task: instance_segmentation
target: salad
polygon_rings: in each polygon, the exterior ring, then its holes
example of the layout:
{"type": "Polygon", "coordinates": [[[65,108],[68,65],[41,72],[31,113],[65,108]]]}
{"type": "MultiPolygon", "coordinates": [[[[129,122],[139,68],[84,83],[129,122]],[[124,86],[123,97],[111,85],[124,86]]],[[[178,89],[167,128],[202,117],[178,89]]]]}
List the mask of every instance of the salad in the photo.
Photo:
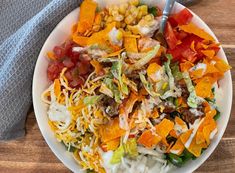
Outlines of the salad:
{"type": "Polygon", "coordinates": [[[58,141],[64,144],[67,149],[82,168],[88,172],[110,173],[129,172],[141,173],[152,172],[167,172],[171,169],[184,165],[189,160],[198,158],[211,142],[218,130],[216,120],[221,116],[216,103],[216,96],[219,86],[218,82],[231,67],[222,59],[218,57],[217,53],[220,49],[219,45],[211,35],[191,22],[193,16],[190,11],[186,8],[176,14],[170,16],[166,25],[164,37],[167,43],[165,47],[156,39],[156,34],[159,28],[162,14],[161,10],[156,6],[150,7],[135,0],[131,0],[127,3],[100,8],[94,0],[84,0],[80,7],[78,22],[72,26],[71,36],[63,43],[47,53],[49,64],[47,70],[47,76],[50,81],[50,85],[42,95],[42,99],[48,106],[48,122],[58,141]]]}

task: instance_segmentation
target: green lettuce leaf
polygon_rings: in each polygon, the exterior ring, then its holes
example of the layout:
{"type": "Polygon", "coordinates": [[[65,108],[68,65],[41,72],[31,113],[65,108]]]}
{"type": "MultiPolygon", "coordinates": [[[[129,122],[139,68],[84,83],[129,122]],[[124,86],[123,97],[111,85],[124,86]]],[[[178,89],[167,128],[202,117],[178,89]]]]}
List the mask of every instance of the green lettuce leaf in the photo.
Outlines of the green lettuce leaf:
{"type": "Polygon", "coordinates": [[[146,56],[145,56],[132,65],[128,68],[128,73],[131,73],[132,71],[140,69],[145,65],[152,59],[153,59],[158,52],[160,47],[160,45],[156,45],[153,49],[154,50],[149,51],[146,56]]]}
{"type": "Polygon", "coordinates": [[[122,157],[127,156],[133,158],[134,158],[138,156],[137,145],[136,139],[132,138],[133,139],[129,139],[126,143],[127,144],[123,144],[119,146],[117,150],[115,150],[112,157],[110,161],[111,164],[116,164],[121,162],[122,157]]]}
{"type": "Polygon", "coordinates": [[[171,68],[172,74],[176,81],[177,80],[178,81],[182,79],[183,77],[181,72],[180,72],[178,63],[173,63],[175,64],[172,64],[171,68]]]}
{"type": "Polygon", "coordinates": [[[121,87],[121,90],[123,94],[128,95],[129,93],[128,87],[127,86],[122,80],[122,66],[123,60],[121,59],[119,59],[119,61],[113,63],[112,67],[111,68],[111,72],[116,79],[118,79],[119,83],[121,87]]]}
{"type": "Polygon", "coordinates": [[[187,88],[190,94],[187,100],[187,104],[192,108],[197,108],[199,104],[200,104],[205,100],[202,98],[197,96],[195,90],[194,86],[193,85],[190,77],[188,72],[185,72],[182,74],[184,79],[187,86],[187,88]]]}
{"type": "Polygon", "coordinates": [[[175,86],[175,82],[174,77],[171,70],[170,65],[171,61],[173,58],[171,54],[166,54],[167,60],[167,61],[164,65],[167,76],[168,76],[169,90],[164,93],[165,94],[160,97],[163,99],[165,99],[169,97],[179,97],[181,94],[181,90],[175,86]]]}
{"type": "Polygon", "coordinates": [[[114,84],[112,79],[110,78],[105,78],[103,81],[104,84],[112,91],[114,98],[117,103],[121,103],[121,101],[122,97],[123,97],[121,93],[118,89],[118,87],[114,84]]]}
{"type": "Polygon", "coordinates": [[[83,103],[86,105],[92,105],[97,103],[101,96],[88,96],[84,98],[83,103]]]}
{"type": "Polygon", "coordinates": [[[145,76],[141,73],[139,73],[140,79],[146,91],[153,97],[159,96],[159,94],[155,92],[153,88],[151,83],[146,80],[145,76]]]}

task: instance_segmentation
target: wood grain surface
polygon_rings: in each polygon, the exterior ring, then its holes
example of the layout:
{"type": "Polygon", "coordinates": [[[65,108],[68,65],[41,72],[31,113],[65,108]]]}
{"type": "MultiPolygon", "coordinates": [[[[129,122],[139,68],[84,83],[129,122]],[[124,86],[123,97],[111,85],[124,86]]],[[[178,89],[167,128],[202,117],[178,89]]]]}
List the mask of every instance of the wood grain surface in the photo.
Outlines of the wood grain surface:
{"type": "MultiPolygon", "coordinates": [[[[54,155],[44,140],[38,128],[33,110],[30,110],[26,123],[26,136],[20,139],[8,142],[0,142],[0,173],[68,173],[70,172],[54,155]]],[[[235,71],[235,0],[195,0],[198,2],[188,7],[191,9],[203,19],[214,32],[224,47],[230,64],[233,68],[231,71],[234,81],[235,71]]],[[[227,128],[222,140],[216,149],[206,162],[197,170],[194,173],[235,173],[235,168],[233,167],[235,164],[235,116],[234,118],[235,110],[235,102],[233,102],[232,110],[230,120],[227,128]]],[[[235,82],[233,83],[233,89],[235,89],[235,82]]]]}

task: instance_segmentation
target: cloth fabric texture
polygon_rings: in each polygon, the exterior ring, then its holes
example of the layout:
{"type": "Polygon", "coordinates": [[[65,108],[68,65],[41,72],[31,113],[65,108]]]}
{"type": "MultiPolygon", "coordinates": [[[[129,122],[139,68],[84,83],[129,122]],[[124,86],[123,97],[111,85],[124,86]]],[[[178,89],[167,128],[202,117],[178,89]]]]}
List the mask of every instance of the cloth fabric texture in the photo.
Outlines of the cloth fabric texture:
{"type": "Polygon", "coordinates": [[[0,98],[0,140],[8,140],[22,137],[25,133],[25,121],[28,110],[32,103],[31,89],[34,68],[41,48],[46,39],[51,32],[60,21],[75,8],[78,7],[81,1],[75,0],[4,0],[0,0],[0,98]]]}

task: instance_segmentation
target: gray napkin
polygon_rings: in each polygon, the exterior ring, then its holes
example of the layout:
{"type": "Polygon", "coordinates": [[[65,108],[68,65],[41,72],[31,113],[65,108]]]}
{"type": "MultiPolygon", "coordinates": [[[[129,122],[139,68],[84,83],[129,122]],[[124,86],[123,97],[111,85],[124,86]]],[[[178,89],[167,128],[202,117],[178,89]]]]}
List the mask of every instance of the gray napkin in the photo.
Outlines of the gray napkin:
{"type": "Polygon", "coordinates": [[[37,57],[42,46],[48,36],[55,26],[70,12],[77,7],[81,1],[75,0],[0,0],[0,140],[7,140],[17,138],[22,136],[26,133],[24,129],[27,112],[32,103],[31,94],[31,89],[33,72],[37,57]]]}

